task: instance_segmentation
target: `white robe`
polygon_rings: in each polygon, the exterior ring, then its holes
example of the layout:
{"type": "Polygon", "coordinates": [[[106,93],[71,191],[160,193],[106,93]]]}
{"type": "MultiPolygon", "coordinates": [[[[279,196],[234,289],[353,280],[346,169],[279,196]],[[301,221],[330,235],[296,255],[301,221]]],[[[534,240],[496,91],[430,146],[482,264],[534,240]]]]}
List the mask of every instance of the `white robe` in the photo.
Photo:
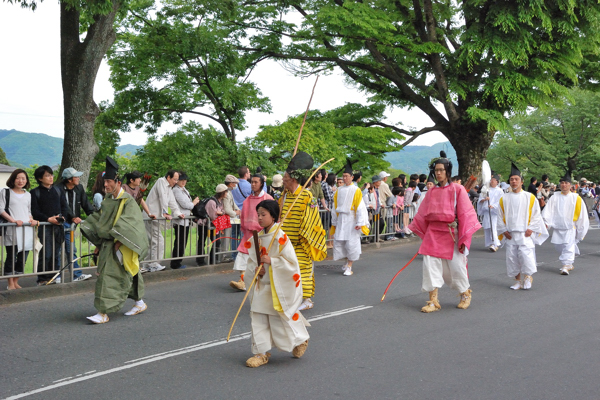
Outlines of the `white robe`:
{"type": "Polygon", "coordinates": [[[491,245],[500,246],[500,242],[498,238],[497,227],[497,220],[499,204],[500,199],[504,193],[500,188],[496,187],[494,188],[490,188],[487,196],[481,193],[477,205],[477,209],[478,215],[482,217],[482,225],[484,229],[485,239],[485,246],[490,247],[491,245]],[[482,201],[486,197],[490,197],[490,201],[482,201]]]}
{"type": "Polygon", "coordinates": [[[415,205],[415,216],[418,212],[419,208],[421,204],[425,198],[428,192],[428,190],[426,191],[422,191],[415,205]]]}
{"type": "Polygon", "coordinates": [[[506,259],[508,276],[514,277],[520,273],[531,275],[537,271],[535,252],[535,245],[541,245],[549,236],[541,215],[539,204],[534,195],[522,190],[517,193],[511,192],[503,194],[500,203],[497,225],[498,234],[503,236],[502,244],[506,244],[506,259]],[[526,237],[525,232],[529,229],[533,231],[532,236],[526,237]],[[510,240],[504,236],[504,232],[509,232],[511,236],[510,240]]]}
{"type": "Polygon", "coordinates": [[[548,228],[553,228],[553,233],[551,241],[557,250],[561,253],[560,260],[563,265],[572,265],[574,261],[575,256],[580,254],[577,244],[585,237],[589,228],[589,219],[586,207],[580,196],[574,193],[569,193],[565,195],[561,193],[555,193],[549,200],[541,215],[548,228]]]}
{"type": "MultiPolygon", "coordinates": [[[[298,261],[293,246],[283,231],[279,230],[269,253],[271,260],[271,265],[264,265],[266,272],[264,276],[258,279],[252,290],[251,304],[252,350],[253,354],[263,354],[271,349],[274,344],[280,350],[290,352],[298,345],[309,339],[309,335],[305,327],[310,325],[297,310],[302,301],[302,288],[300,271],[298,261]],[[276,295],[281,307],[281,311],[275,310],[273,296],[276,295]],[[276,289],[273,293],[272,285],[276,289]]],[[[246,271],[243,278],[248,289],[255,274],[257,264],[257,257],[253,239],[251,238],[246,271]]],[[[278,224],[274,224],[269,233],[259,232],[259,239],[260,247],[268,247],[278,224]]]]}
{"type": "MultiPolygon", "coordinates": [[[[171,215],[178,216],[182,214],[173,193],[173,191],[165,177],[161,177],[156,182],[150,191],[146,200],[147,205],[151,214],[156,216],[156,218],[163,218],[163,214],[167,214],[170,207],[171,211],[171,215]]],[[[164,258],[165,244],[163,235],[163,231],[170,229],[170,225],[164,220],[145,221],[145,226],[150,246],[148,253],[146,257],[145,261],[155,260],[153,264],[158,265],[157,260],[161,260],[164,258]]],[[[150,217],[143,211],[144,218],[150,217]]]]}
{"type": "Polygon", "coordinates": [[[568,193],[566,196],[561,193],[555,193],[549,200],[541,215],[548,228],[554,229],[551,241],[554,244],[559,244],[576,242],[580,242],[585,236],[589,228],[589,219],[586,207],[581,198],[575,193],[568,193]],[[578,215],[575,215],[577,203],[579,203],[578,215]]]}
{"type": "Polygon", "coordinates": [[[334,196],[334,204],[336,204],[336,208],[332,213],[332,219],[331,224],[335,227],[334,240],[333,244],[334,248],[334,260],[346,258],[351,261],[357,261],[361,253],[361,246],[360,241],[361,233],[361,229],[355,229],[358,227],[369,226],[367,209],[362,198],[362,194],[357,187],[351,185],[339,187],[334,196]],[[356,210],[353,209],[353,203],[357,190],[361,198],[357,205],[356,210]]]}

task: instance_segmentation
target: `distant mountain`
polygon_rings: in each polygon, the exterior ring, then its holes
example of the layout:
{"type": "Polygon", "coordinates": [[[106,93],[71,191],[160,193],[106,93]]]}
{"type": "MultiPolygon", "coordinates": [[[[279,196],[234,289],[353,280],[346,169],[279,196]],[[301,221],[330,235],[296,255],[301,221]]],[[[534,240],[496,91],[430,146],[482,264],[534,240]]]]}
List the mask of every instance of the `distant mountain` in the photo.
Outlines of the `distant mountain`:
{"type": "Polygon", "coordinates": [[[439,157],[440,150],[444,150],[452,162],[454,175],[458,173],[458,165],[455,151],[449,142],[443,142],[428,146],[409,146],[398,152],[386,153],[385,160],[391,163],[391,168],[398,169],[410,174],[415,173],[419,174],[428,172],[428,166],[431,160],[435,157],[439,157]]]}
{"type": "Polygon", "coordinates": [[[63,139],[54,137],[40,133],[29,133],[12,130],[0,130],[0,146],[4,150],[11,165],[22,166],[29,166],[33,164],[44,165],[44,164],[52,166],[60,163],[63,149],[63,139]]]}
{"type": "MultiPolygon", "coordinates": [[[[60,163],[62,159],[63,143],[63,139],[40,133],[31,133],[14,130],[4,130],[0,129],[0,146],[5,152],[11,166],[22,167],[28,167],[33,164],[54,166],[60,163]]],[[[143,146],[127,144],[122,146],[117,147],[117,153],[124,155],[128,153],[135,154],[137,150],[143,146]]]]}
{"type": "MultiPolygon", "coordinates": [[[[12,166],[20,167],[33,165],[33,164],[54,166],[62,161],[63,139],[40,133],[30,133],[13,130],[0,130],[0,146],[5,152],[8,159],[12,166]]],[[[427,173],[428,165],[432,158],[439,156],[439,151],[444,149],[454,165],[454,171],[458,172],[458,165],[456,161],[456,154],[449,142],[435,144],[431,146],[407,146],[403,151],[388,153],[384,158],[391,163],[392,168],[402,170],[407,173],[427,173]]],[[[117,152],[122,155],[129,153],[133,155],[141,146],[128,144],[117,147],[117,152]]]]}
{"type": "Polygon", "coordinates": [[[122,145],[117,147],[117,153],[121,155],[125,155],[128,153],[132,154],[130,155],[135,155],[138,149],[142,148],[143,146],[136,145],[130,144],[125,144],[127,145],[122,145]]]}

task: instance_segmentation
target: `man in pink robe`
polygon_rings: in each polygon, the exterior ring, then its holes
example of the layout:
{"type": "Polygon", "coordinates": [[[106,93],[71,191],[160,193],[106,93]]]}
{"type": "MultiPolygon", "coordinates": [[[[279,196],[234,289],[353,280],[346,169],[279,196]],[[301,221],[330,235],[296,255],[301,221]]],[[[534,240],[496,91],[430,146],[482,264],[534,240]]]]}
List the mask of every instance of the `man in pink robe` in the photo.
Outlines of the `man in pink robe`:
{"type": "Polygon", "coordinates": [[[441,158],[435,161],[431,167],[434,171],[438,185],[429,190],[411,224],[408,228],[419,236],[423,241],[418,252],[423,255],[423,281],[422,290],[429,293],[430,299],[421,311],[427,313],[441,309],[438,299],[438,289],[442,287],[444,283],[459,291],[461,298],[458,308],[465,309],[469,307],[471,300],[471,291],[468,278],[467,267],[467,257],[469,250],[472,236],[481,226],[478,221],[476,213],[463,186],[449,181],[452,170],[452,163],[446,158],[445,153],[441,152],[441,158]]]}
{"type": "Polygon", "coordinates": [[[246,268],[249,256],[248,249],[245,244],[251,240],[253,231],[259,231],[263,228],[258,224],[258,217],[256,209],[257,205],[264,200],[273,200],[272,196],[268,195],[263,189],[264,183],[264,176],[260,174],[256,174],[251,177],[251,193],[244,201],[240,216],[242,237],[240,244],[237,248],[238,252],[233,269],[241,272],[240,281],[230,281],[230,286],[235,289],[242,291],[246,290],[244,279],[244,272],[246,268]]]}

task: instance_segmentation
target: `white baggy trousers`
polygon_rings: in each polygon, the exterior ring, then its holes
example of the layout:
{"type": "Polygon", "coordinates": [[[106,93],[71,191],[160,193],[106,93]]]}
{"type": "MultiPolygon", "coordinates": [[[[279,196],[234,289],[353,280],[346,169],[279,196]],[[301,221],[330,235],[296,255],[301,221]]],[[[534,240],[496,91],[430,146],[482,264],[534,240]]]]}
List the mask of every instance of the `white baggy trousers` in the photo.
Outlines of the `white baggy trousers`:
{"type": "Polygon", "coordinates": [[[457,290],[462,294],[470,287],[467,270],[467,256],[459,252],[455,246],[452,260],[448,260],[430,256],[424,254],[423,265],[423,278],[422,291],[426,292],[430,292],[437,288],[441,288],[444,283],[457,290]]]}
{"type": "Polygon", "coordinates": [[[296,321],[290,320],[286,321],[279,315],[272,315],[254,312],[251,312],[252,350],[253,354],[264,354],[274,346],[283,351],[290,352],[297,346],[310,338],[302,317],[296,321]]]}

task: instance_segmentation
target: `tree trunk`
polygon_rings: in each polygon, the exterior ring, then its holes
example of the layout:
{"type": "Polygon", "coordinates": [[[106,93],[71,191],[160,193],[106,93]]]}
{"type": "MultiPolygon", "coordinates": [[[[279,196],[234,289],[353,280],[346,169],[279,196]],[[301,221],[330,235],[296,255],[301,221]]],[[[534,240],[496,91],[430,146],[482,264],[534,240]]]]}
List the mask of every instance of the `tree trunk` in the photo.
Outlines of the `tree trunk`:
{"type": "Polygon", "coordinates": [[[454,169],[453,174],[459,175],[463,183],[473,174],[479,181],[481,178],[482,164],[486,157],[489,148],[493,140],[495,132],[488,132],[487,123],[483,122],[471,123],[463,123],[448,133],[446,135],[456,152],[459,166],[459,170],[454,169]]]}
{"type": "Polygon", "coordinates": [[[86,34],[84,41],[80,41],[80,13],[75,8],[68,9],[65,3],[61,1],[61,73],[63,92],[64,114],[64,145],[61,166],[61,171],[66,168],[72,167],[84,173],[81,179],[81,183],[85,188],[89,178],[92,162],[99,149],[94,137],[94,126],[96,118],[100,111],[93,98],[93,93],[96,76],[102,60],[110,46],[114,43],[116,36],[113,25],[116,13],[122,3],[115,1],[112,10],[109,14],[95,17],[86,34]]]}

